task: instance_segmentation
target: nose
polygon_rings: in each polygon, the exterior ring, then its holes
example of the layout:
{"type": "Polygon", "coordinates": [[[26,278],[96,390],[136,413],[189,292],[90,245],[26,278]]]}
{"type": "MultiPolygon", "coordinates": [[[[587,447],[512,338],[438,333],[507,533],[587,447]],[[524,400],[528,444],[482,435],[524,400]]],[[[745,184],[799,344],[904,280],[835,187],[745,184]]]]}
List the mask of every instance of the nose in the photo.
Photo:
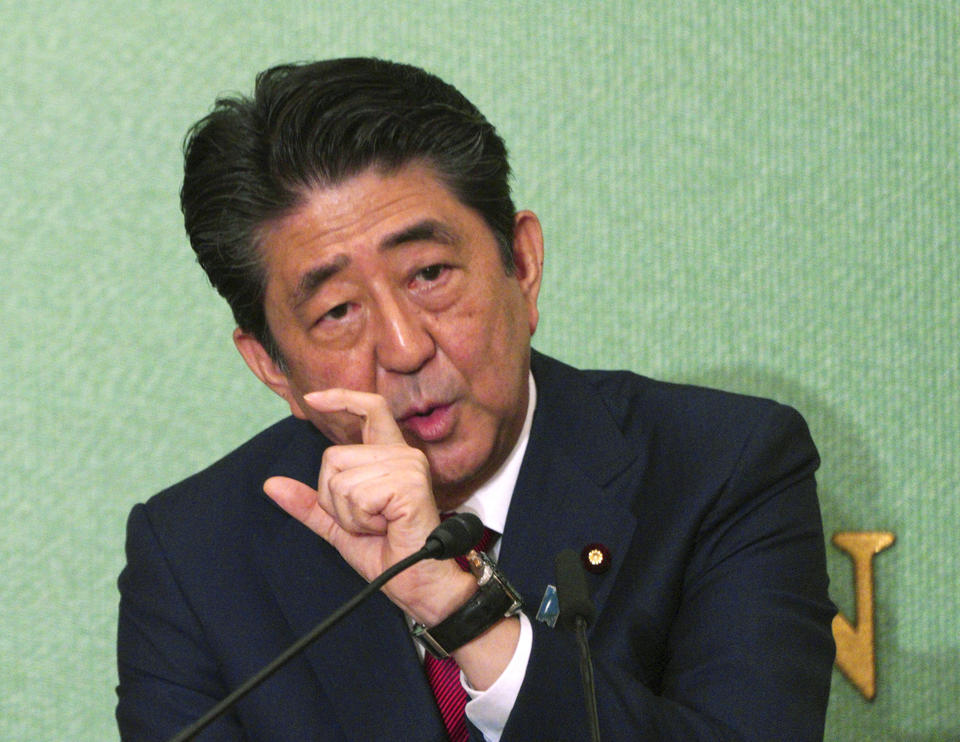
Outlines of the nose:
{"type": "Polygon", "coordinates": [[[385,296],[378,303],[378,322],[375,353],[378,366],[387,371],[404,374],[417,372],[436,352],[435,342],[424,322],[424,318],[418,309],[393,296],[385,296]]]}

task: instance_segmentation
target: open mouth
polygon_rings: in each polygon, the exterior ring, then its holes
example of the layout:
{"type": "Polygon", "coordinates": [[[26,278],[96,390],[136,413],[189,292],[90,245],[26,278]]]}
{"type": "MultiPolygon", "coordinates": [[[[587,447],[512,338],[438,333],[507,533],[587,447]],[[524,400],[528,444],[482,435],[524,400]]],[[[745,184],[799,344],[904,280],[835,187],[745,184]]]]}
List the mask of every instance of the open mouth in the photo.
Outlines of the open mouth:
{"type": "Polygon", "coordinates": [[[422,411],[411,413],[398,420],[401,429],[408,431],[423,441],[436,441],[449,434],[453,423],[452,404],[443,404],[426,408],[422,411]]]}

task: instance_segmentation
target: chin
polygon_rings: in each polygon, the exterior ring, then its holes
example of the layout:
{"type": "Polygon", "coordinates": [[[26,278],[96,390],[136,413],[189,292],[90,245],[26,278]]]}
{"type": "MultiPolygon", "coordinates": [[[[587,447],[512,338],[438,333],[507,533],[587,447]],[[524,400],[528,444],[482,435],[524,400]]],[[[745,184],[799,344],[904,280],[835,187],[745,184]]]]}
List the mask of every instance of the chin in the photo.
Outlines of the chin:
{"type": "Polygon", "coordinates": [[[488,457],[476,457],[476,461],[472,459],[454,461],[434,460],[427,451],[428,460],[430,463],[432,484],[436,499],[442,509],[450,509],[464,501],[480,486],[493,471],[484,466],[488,457]]]}

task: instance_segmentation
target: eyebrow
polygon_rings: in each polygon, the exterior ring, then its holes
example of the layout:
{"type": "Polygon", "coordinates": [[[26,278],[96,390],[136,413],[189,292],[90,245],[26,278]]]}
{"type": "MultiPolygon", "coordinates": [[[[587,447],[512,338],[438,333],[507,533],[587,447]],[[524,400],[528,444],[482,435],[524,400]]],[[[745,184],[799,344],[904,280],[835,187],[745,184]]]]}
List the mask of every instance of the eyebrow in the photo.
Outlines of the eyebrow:
{"type": "Polygon", "coordinates": [[[350,261],[346,255],[338,255],[329,262],[311,269],[302,275],[292,295],[292,304],[294,308],[298,308],[312,296],[321,285],[346,267],[350,261]]]}
{"type": "MultiPolygon", "coordinates": [[[[389,235],[382,240],[378,249],[381,253],[412,242],[431,241],[446,245],[457,245],[459,241],[455,233],[442,223],[432,219],[425,219],[389,235]]],[[[349,265],[351,259],[345,255],[338,255],[329,262],[312,268],[302,275],[292,296],[292,304],[296,309],[305,302],[327,281],[349,265]]]]}
{"type": "Polygon", "coordinates": [[[381,242],[380,251],[387,250],[410,242],[425,241],[432,241],[447,245],[454,245],[459,241],[453,231],[443,223],[433,219],[425,219],[388,236],[381,242]]]}

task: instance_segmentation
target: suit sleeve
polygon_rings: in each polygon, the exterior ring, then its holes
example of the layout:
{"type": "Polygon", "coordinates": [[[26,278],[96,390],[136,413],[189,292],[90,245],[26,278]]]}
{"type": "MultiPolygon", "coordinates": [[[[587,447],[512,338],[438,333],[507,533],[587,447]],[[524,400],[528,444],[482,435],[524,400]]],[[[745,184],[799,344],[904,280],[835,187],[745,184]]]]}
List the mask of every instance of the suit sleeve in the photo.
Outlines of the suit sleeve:
{"type": "MultiPolygon", "coordinates": [[[[144,506],[138,505],[132,511],[127,524],[126,565],[119,579],[120,601],[118,632],[118,701],[116,715],[122,740],[132,742],[168,739],[199,718],[226,694],[218,675],[216,664],[206,646],[202,631],[170,570],[144,506]]],[[[237,742],[246,738],[234,720],[227,714],[195,738],[201,742],[237,742]]]]}
{"type": "MultiPolygon", "coordinates": [[[[627,589],[610,599],[591,631],[601,731],[604,739],[667,740],[740,740],[805,742],[822,739],[834,653],[831,623],[835,610],[827,595],[824,542],[814,476],[819,459],[805,424],[796,411],[773,405],[743,447],[738,459],[703,513],[684,553],[681,585],[676,610],[665,632],[645,631],[627,589]],[[655,678],[635,658],[651,653],[661,658],[655,678]]],[[[537,739],[589,740],[573,638],[534,621],[533,647],[525,680],[502,738],[503,742],[537,739]]]]}

